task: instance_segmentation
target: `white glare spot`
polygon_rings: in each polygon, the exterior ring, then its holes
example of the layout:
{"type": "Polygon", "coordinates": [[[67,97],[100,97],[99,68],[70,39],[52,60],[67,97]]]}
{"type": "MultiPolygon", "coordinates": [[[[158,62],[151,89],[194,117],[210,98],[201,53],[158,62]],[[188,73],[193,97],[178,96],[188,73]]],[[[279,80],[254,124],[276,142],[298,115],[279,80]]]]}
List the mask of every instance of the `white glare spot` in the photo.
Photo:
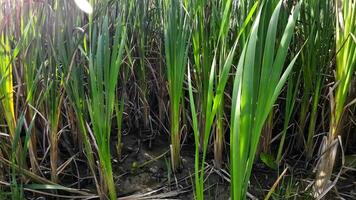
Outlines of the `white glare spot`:
{"type": "Polygon", "coordinates": [[[93,11],[93,9],[89,2],[86,0],[74,0],[75,4],[77,5],[79,9],[88,14],[91,14],[93,11]]]}

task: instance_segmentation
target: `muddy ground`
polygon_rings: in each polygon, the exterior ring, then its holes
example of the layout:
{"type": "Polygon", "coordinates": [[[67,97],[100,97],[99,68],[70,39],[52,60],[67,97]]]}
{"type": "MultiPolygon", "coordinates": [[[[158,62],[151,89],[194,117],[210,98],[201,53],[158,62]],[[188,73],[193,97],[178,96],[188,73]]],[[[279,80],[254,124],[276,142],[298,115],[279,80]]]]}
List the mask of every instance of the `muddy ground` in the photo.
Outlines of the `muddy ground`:
{"type": "MultiPolygon", "coordinates": [[[[187,140],[182,147],[181,158],[182,156],[182,169],[175,173],[171,172],[169,163],[170,155],[168,150],[169,139],[168,135],[148,135],[149,133],[131,134],[123,135],[122,141],[124,142],[123,146],[122,155],[120,159],[113,153],[113,169],[119,196],[122,200],[155,199],[180,199],[187,200],[194,199],[192,184],[194,180],[194,142],[187,140]],[[145,141],[139,138],[147,138],[145,141]]],[[[264,199],[284,169],[289,168],[275,189],[273,194],[270,199],[313,199],[310,194],[312,181],[314,176],[312,167],[315,163],[305,163],[302,157],[298,156],[301,153],[296,151],[295,156],[291,155],[287,157],[284,164],[280,168],[281,171],[271,169],[268,167],[257,158],[251,175],[248,199],[264,199]]],[[[223,170],[218,170],[213,167],[212,146],[207,157],[205,191],[205,199],[210,200],[228,200],[230,196],[230,187],[228,171],[230,167],[225,164],[223,170]]],[[[84,189],[93,194],[95,193],[95,185],[92,178],[83,155],[78,155],[66,168],[61,176],[60,184],[73,188],[84,189]]],[[[325,199],[356,199],[356,183],[355,179],[356,175],[355,171],[349,170],[341,175],[336,186],[331,191],[325,199]]],[[[32,193],[26,192],[27,199],[55,199],[52,197],[46,196],[36,193],[32,193]]],[[[72,155],[62,148],[63,158],[66,155],[72,155]]],[[[116,152],[113,145],[112,152],[116,152]]],[[[229,155],[228,152],[224,155],[229,155]]]]}

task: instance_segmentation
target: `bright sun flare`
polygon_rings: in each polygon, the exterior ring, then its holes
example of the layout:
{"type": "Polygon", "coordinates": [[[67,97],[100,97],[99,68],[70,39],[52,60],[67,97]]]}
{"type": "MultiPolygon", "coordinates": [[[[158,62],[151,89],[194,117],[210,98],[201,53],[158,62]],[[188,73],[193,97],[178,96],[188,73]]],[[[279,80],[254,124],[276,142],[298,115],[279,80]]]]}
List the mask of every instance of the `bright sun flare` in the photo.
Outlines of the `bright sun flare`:
{"type": "Polygon", "coordinates": [[[78,7],[80,9],[84,12],[88,14],[91,14],[93,11],[93,9],[90,3],[86,0],[74,0],[75,3],[78,7]]]}

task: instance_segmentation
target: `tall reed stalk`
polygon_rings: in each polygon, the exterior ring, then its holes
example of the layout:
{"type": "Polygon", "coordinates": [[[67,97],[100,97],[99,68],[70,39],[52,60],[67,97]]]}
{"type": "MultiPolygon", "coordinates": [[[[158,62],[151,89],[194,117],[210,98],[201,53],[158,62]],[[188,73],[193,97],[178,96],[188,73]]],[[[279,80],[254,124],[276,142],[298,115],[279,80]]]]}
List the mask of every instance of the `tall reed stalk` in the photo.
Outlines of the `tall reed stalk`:
{"type": "Polygon", "coordinates": [[[11,11],[11,7],[16,5],[9,1],[3,3],[3,6],[8,9],[1,10],[3,11],[2,15],[6,20],[3,28],[0,33],[0,79],[2,79],[0,87],[0,94],[2,95],[1,102],[2,107],[4,111],[3,115],[6,121],[11,138],[15,133],[16,122],[16,118],[14,104],[14,98],[13,91],[14,93],[13,84],[13,62],[16,56],[16,52],[11,48],[10,41],[11,35],[15,34],[14,33],[11,28],[13,27],[10,25],[12,18],[11,11]]]}
{"type": "Polygon", "coordinates": [[[186,68],[187,58],[188,44],[190,36],[188,20],[186,16],[186,12],[184,8],[183,1],[169,0],[163,1],[163,13],[164,35],[164,39],[165,57],[167,70],[168,90],[170,101],[170,117],[171,151],[172,171],[177,171],[180,166],[180,145],[181,137],[180,131],[181,116],[180,118],[182,105],[181,102],[183,95],[183,85],[186,68]]]}
{"type": "MultiPolygon", "coordinates": [[[[193,89],[191,79],[191,73],[188,69],[189,96],[191,112],[195,143],[195,191],[194,189],[195,198],[199,200],[204,199],[204,185],[205,163],[210,135],[212,131],[214,121],[216,118],[220,108],[221,103],[223,99],[225,89],[229,76],[229,74],[240,37],[244,32],[250,21],[258,5],[257,2],[251,9],[242,26],[236,38],[232,48],[230,50],[224,61],[220,63],[221,67],[220,77],[216,77],[216,70],[218,69],[217,62],[219,56],[217,48],[221,47],[219,44],[215,47],[213,60],[211,64],[209,75],[209,79],[207,91],[207,98],[206,105],[204,105],[206,115],[203,122],[204,127],[199,127],[197,114],[196,103],[194,100],[193,89]],[[205,134],[202,141],[201,134],[205,134]],[[200,147],[202,151],[202,156],[200,156],[200,147]],[[217,78],[219,80],[216,84],[217,78]]],[[[223,13],[228,13],[232,5],[227,3],[223,13]]],[[[222,23],[220,30],[224,30],[224,23],[222,23]]],[[[223,33],[218,38],[223,40],[223,33]]],[[[223,16],[227,17],[230,15],[225,15],[223,16]]]]}
{"type": "Polygon", "coordinates": [[[328,189],[330,180],[336,157],[338,145],[337,139],[343,132],[342,125],[342,121],[352,78],[356,67],[356,1],[339,0],[335,0],[336,30],[336,71],[335,78],[336,82],[334,91],[330,90],[331,113],[330,126],[328,136],[324,138],[322,145],[322,155],[320,159],[316,176],[315,191],[318,196],[328,189]]]}
{"type": "Polygon", "coordinates": [[[209,84],[209,91],[210,97],[207,102],[207,112],[204,130],[204,132],[200,131],[199,129],[195,104],[193,95],[193,91],[191,81],[190,71],[188,71],[189,93],[191,110],[192,114],[193,126],[195,141],[195,198],[199,200],[204,199],[204,187],[205,161],[210,134],[213,126],[214,120],[218,111],[219,105],[223,99],[224,91],[228,78],[228,74],[230,70],[238,41],[237,39],[233,47],[230,51],[226,61],[223,67],[222,75],[221,80],[217,86],[215,95],[213,89],[213,83],[215,78],[214,75],[217,67],[215,58],[212,64],[210,75],[209,84]],[[200,144],[201,139],[200,136],[201,133],[205,134],[204,139],[202,144],[200,144]],[[203,155],[201,157],[199,154],[199,146],[202,146],[203,155]]]}
{"type": "Polygon", "coordinates": [[[308,0],[303,2],[301,16],[302,25],[301,25],[303,37],[308,40],[304,49],[302,50],[301,57],[303,85],[303,93],[300,112],[300,117],[299,124],[301,133],[307,132],[306,143],[305,149],[307,158],[311,159],[313,152],[314,139],[313,139],[315,131],[318,114],[317,110],[319,105],[322,88],[326,74],[330,64],[332,53],[329,49],[334,49],[332,40],[334,37],[334,29],[332,24],[334,21],[332,6],[333,5],[331,1],[310,1],[308,0]]]}
{"type": "Polygon", "coordinates": [[[51,178],[52,182],[58,182],[57,165],[58,167],[58,155],[59,151],[58,146],[59,139],[58,134],[60,127],[61,110],[63,103],[63,89],[64,77],[63,70],[61,70],[62,63],[58,60],[57,55],[59,50],[56,45],[62,34],[63,35],[61,14],[63,11],[66,2],[54,1],[53,5],[45,4],[43,11],[47,17],[46,17],[43,30],[44,32],[43,36],[44,40],[48,45],[44,48],[47,60],[44,64],[42,72],[44,76],[44,108],[48,122],[47,127],[50,145],[50,156],[51,178]]]}
{"type": "MultiPolygon", "coordinates": [[[[192,44],[193,50],[194,66],[195,72],[192,78],[194,78],[198,94],[195,101],[199,102],[197,109],[197,113],[199,117],[198,122],[199,129],[203,132],[199,136],[201,141],[200,142],[201,146],[205,137],[203,129],[205,125],[206,115],[206,108],[208,95],[209,80],[209,76],[211,65],[213,59],[214,53],[214,47],[217,41],[213,41],[215,32],[219,30],[217,27],[213,27],[214,22],[212,18],[212,7],[207,7],[210,5],[208,1],[203,0],[201,1],[191,1],[190,7],[193,18],[192,44]]],[[[211,1],[210,3],[214,5],[212,2],[216,3],[218,1],[211,1]]],[[[198,147],[202,150],[202,146],[198,147]]]]}
{"type": "MultiPolygon", "coordinates": [[[[21,83],[21,79],[18,75],[18,69],[21,65],[16,62],[20,56],[20,52],[24,50],[25,38],[28,37],[30,26],[31,28],[31,21],[26,22],[21,18],[17,18],[14,13],[18,12],[21,5],[21,2],[4,1],[6,2],[1,2],[4,8],[0,16],[3,16],[2,24],[0,24],[0,81],[0,105],[3,111],[3,115],[7,126],[7,134],[8,132],[10,141],[13,145],[17,119],[17,113],[14,107],[19,107],[19,99],[14,97],[15,89],[14,83],[21,83]]],[[[21,152],[20,148],[16,154],[19,158],[21,152]]],[[[17,91],[21,91],[20,87],[17,91]]]]}
{"type": "MultiPolygon", "coordinates": [[[[28,125],[36,114],[34,108],[39,108],[42,101],[41,89],[40,84],[42,72],[45,63],[41,61],[45,60],[44,46],[43,43],[44,39],[42,38],[45,34],[38,30],[43,29],[46,16],[43,12],[44,5],[38,2],[34,3],[22,2],[21,19],[21,32],[24,33],[22,37],[22,47],[20,53],[20,67],[19,71],[21,80],[16,81],[24,84],[20,93],[26,97],[23,102],[26,111],[25,118],[28,125]]],[[[28,152],[31,165],[31,171],[35,173],[39,173],[38,152],[38,147],[37,143],[40,135],[36,128],[33,128],[31,134],[28,152]]]]}
{"type": "Polygon", "coordinates": [[[148,76],[146,52],[146,47],[148,39],[149,34],[148,29],[149,18],[148,17],[148,9],[150,1],[148,0],[137,0],[136,3],[135,12],[132,12],[134,17],[133,26],[133,33],[135,36],[134,38],[136,42],[137,58],[138,64],[137,73],[138,81],[140,89],[140,105],[142,105],[143,115],[143,123],[145,129],[149,128],[149,119],[150,111],[148,99],[148,93],[149,93],[147,81],[148,76]]]}
{"type": "Polygon", "coordinates": [[[66,19],[64,23],[59,22],[61,33],[57,38],[54,45],[58,52],[57,52],[56,56],[58,60],[62,65],[62,69],[65,75],[63,86],[70,103],[74,111],[76,119],[76,124],[78,127],[81,140],[76,141],[81,145],[84,144],[84,151],[87,158],[89,168],[94,180],[99,196],[103,196],[96,174],[96,166],[92,147],[86,124],[86,120],[88,119],[88,111],[85,102],[85,92],[87,88],[83,84],[85,81],[86,71],[85,66],[87,62],[86,55],[80,58],[81,53],[88,52],[87,41],[86,37],[87,37],[85,30],[80,27],[84,17],[83,12],[79,12],[72,2],[68,2],[63,5],[63,9],[60,13],[60,19],[66,19]]]}
{"type": "MultiPolygon", "coordinates": [[[[207,118],[208,102],[207,102],[210,97],[209,88],[209,81],[213,59],[215,59],[217,69],[215,71],[214,85],[219,85],[220,79],[224,64],[228,55],[229,48],[231,48],[231,38],[229,37],[229,33],[232,5],[232,1],[219,1],[221,0],[207,1],[191,1],[190,8],[191,15],[193,19],[193,30],[192,34],[194,63],[194,72],[193,77],[196,84],[198,95],[196,95],[197,101],[199,104],[197,114],[199,114],[198,124],[201,131],[200,136],[200,145],[204,144],[205,136],[206,138],[204,129],[207,118]]],[[[223,158],[223,151],[225,127],[224,122],[224,99],[219,104],[219,106],[215,122],[216,124],[214,134],[214,150],[215,166],[219,168],[222,166],[223,158]]],[[[200,150],[203,151],[203,146],[200,146],[200,150]]]]}
{"type": "Polygon", "coordinates": [[[234,82],[232,101],[230,137],[231,184],[231,196],[233,200],[238,200],[245,199],[249,180],[259,139],[263,125],[289,74],[294,64],[297,57],[294,58],[285,70],[283,70],[289,46],[294,30],[295,23],[300,11],[300,3],[298,3],[289,18],[285,29],[280,38],[277,32],[282,1],[263,1],[260,6],[260,9],[254,21],[250,34],[240,57],[234,82]],[[275,7],[275,3],[279,3],[275,7]]]}
{"type": "Polygon", "coordinates": [[[126,29],[124,25],[123,17],[121,16],[124,10],[121,10],[119,14],[112,19],[110,17],[110,12],[107,10],[105,16],[96,23],[98,24],[91,24],[91,30],[89,60],[90,93],[87,101],[96,144],[100,163],[100,170],[102,177],[102,192],[108,191],[109,198],[113,200],[116,199],[116,192],[112,169],[110,147],[111,129],[112,121],[116,99],[116,90],[122,58],[126,37],[126,29]],[[111,30],[115,31],[112,39],[109,34],[111,30]]]}

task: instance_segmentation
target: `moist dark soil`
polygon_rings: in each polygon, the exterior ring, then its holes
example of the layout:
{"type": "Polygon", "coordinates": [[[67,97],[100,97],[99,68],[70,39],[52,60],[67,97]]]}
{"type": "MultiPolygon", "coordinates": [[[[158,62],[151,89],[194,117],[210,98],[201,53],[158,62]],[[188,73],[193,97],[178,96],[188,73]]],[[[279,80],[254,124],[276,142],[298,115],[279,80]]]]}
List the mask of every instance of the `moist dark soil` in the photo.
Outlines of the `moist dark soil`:
{"type": "MultiPolygon", "coordinates": [[[[139,193],[143,194],[158,189],[160,191],[154,194],[178,194],[169,198],[180,199],[194,199],[192,184],[194,180],[194,146],[191,141],[186,141],[188,144],[182,145],[182,167],[177,173],[172,173],[170,169],[170,155],[168,150],[169,138],[167,135],[157,135],[153,140],[139,141],[142,135],[129,134],[122,139],[125,143],[122,158],[114,168],[117,175],[118,191],[121,196],[125,196],[139,193]]],[[[303,158],[292,155],[286,158],[285,163],[279,170],[275,170],[268,167],[257,159],[252,172],[248,191],[251,195],[248,199],[264,199],[284,169],[288,166],[288,171],[280,181],[270,199],[299,199],[301,200],[314,199],[311,195],[311,184],[314,178],[313,168],[314,164],[305,162],[303,158]]],[[[208,155],[207,162],[205,189],[205,199],[229,200],[230,196],[230,185],[228,175],[224,172],[229,171],[228,165],[224,165],[223,170],[219,170],[213,167],[212,146],[208,155]]],[[[352,173],[348,172],[342,176],[336,186],[324,199],[356,199],[355,193],[356,187],[355,176],[352,177],[352,173]]]]}
{"type": "MultiPolygon", "coordinates": [[[[181,154],[182,168],[175,173],[171,172],[170,161],[170,156],[168,146],[170,137],[166,134],[153,134],[142,132],[140,133],[131,133],[123,136],[122,141],[124,141],[121,158],[117,157],[114,144],[112,148],[113,156],[112,160],[115,179],[119,198],[126,199],[184,199],[182,200],[194,199],[192,184],[194,181],[194,148],[193,141],[188,139],[183,142],[181,154]],[[143,140],[139,138],[148,138],[143,140]]],[[[288,168],[287,172],[279,182],[270,199],[312,199],[310,186],[314,178],[312,167],[315,163],[307,163],[299,156],[290,155],[284,160],[284,164],[277,170],[269,168],[257,158],[251,176],[248,191],[249,192],[248,199],[264,199],[284,169],[288,168]]],[[[206,163],[205,199],[228,200],[230,197],[229,166],[225,164],[222,170],[216,169],[213,164],[213,147],[209,147],[206,163]]],[[[89,170],[85,163],[85,159],[84,155],[78,155],[74,161],[62,172],[60,183],[65,186],[76,188],[95,194],[95,186],[89,170]]],[[[349,169],[342,173],[337,184],[325,198],[330,200],[337,199],[356,199],[356,172],[349,169]]],[[[50,197],[41,195],[37,193],[32,193],[26,192],[26,199],[55,199],[50,197]]],[[[62,157],[69,159],[71,154],[62,149],[62,157]]],[[[58,194],[68,195],[60,191],[58,194]]],[[[229,163],[226,156],[225,163],[229,163]]],[[[296,152],[295,155],[300,155],[300,152],[296,152]]],[[[229,151],[224,154],[229,156],[229,151]]],[[[114,137],[112,141],[116,141],[114,137]]]]}

